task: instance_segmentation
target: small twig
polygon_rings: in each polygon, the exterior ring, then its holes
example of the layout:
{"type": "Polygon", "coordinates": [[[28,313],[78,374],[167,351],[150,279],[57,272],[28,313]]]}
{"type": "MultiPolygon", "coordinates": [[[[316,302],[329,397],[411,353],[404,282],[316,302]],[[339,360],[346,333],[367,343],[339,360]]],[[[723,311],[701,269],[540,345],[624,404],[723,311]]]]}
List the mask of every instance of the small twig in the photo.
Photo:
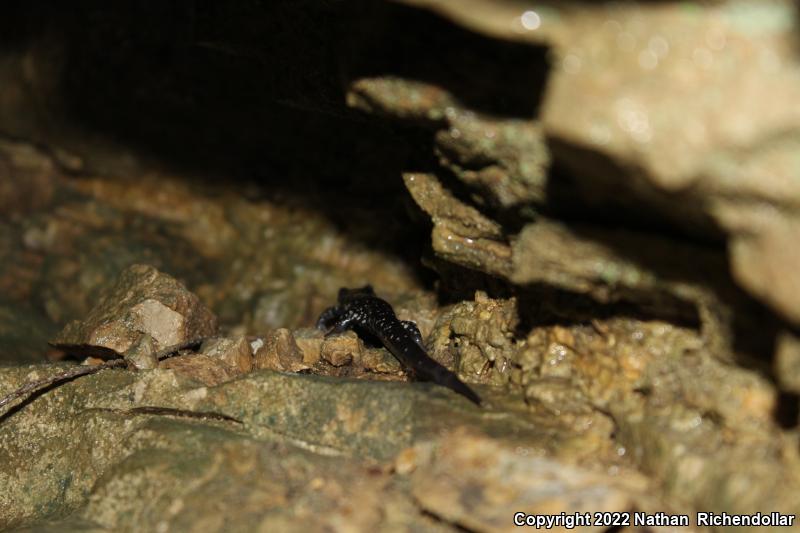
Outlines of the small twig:
{"type": "Polygon", "coordinates": [[[243,421],[225,414],[209,411],[194,411],[174,408],[154,406],[141,406],[128,409],[104,408],[91,408],[86,411],[98,411],[125,414],[134,415],[144,415],[167,416],[181,417],[205,420],[214,420],[239,424],[243,424],[243,421]]]}
{"type": "MultiPolygon", "coordinates": [[[[106,369],[125,366],[127,362],[124,358],[108,361],[99,365],[89,366],[78,366],[56,374],[54,375],[28,382],[9,394],[0,399],[0,409],[16,399],[35,392],[40,389],[49,387],[56,384],[74,379],[82,376],[96,373],[106,369]]],[[[172,346],[166,348],[156,353],[156,359],[160,361],[179,351],[201,343],[208,338],[206,337],[194,339],[172,346]]]]}
{"type": "Polygon", "coordinates": [[[27,394],[32,393],[41,388],[49,386],[60,382],[70,380],[82,376],[98,372],[107,368],[122,366],[126,363],[124,359],[116,359],[99,365],[91,366],[79,366],[51,376],[28,382],[11,393],[0,399],[0,409],[12,401],[27,394]]]}
{"type": "Polygon", "coordinates": [[[180,351],[194,346],[198,346],[207,340],[208,340],[214,337],[198,337],[181,343],[171,346],[165,348],[156,353],[155,358],[160,361],[167,358],[180,351]]]}

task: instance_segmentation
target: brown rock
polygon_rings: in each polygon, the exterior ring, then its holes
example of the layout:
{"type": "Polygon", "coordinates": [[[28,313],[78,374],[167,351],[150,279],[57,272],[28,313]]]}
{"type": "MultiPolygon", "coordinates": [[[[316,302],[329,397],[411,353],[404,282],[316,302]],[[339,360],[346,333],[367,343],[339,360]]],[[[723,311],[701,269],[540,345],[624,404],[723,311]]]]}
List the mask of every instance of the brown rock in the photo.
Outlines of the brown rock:
{"type": "Polygon", "coordinates": [[[158,365],[158,361],[153,339],[150,335],[145,334],[137,341],[135,345],[128,350],[125,356],[129,364],[139,370],[155,369],[158,365]]]}
{"type": "Polygon", "coordinates": [[[329,337],[323,340],[321,347],[321,358],[335,367],[343,366],[350,363],[355,359],[360,361],[362,354],[362,346],[356,334],[352,331],[348,331],[343,334],[329,337]]]}
{"type": "Polygon", "coordinates": [[[160,272],[151,266],[138,264],[131,266],[122,272],[114,285],[103,291],[97,304],[83,321],[73,321],[64,328],[51,343],[55,346],[70,352],[86,355],[125,355],[147,336],[152,338],[153,349],[157,351],[195,339],[211,336],[215,333],[217,325],[216,317],[185,286],[169,275],[160,272]]]}
{"type": "MultiPolygon", "coordinates": [[[[675,9],[671,3],[547,2],[524,12],[516,3],[485,0],[402,0],[408,4],[432,10],[471,30],[504,40],[548,46],[551,61],[546,93],[537,120],[498,121],[459,109],[458,99],[442,95],[426,98],[416,95],[435,94],[414,83],[403,86],[403,79],[357,81],[351,89],[362,97],[350,103],[366,110],[407,118],[434,117],[451,128],[436,133],[435,147],[442,163],[463,181],[481,191],[484,199],[505,206],[521,201],[566,203],[590,218],[592,213],[628,212],[633,230],[645,218],[705,239],[726,238],[732,276],[741,287],[796,327],[800,322],[800,249],[793,245],[800,230],[800,157],[800,113],[793,103],[800,86],[795,67],[798,18],[794,1],[704,4],[699,10],[675,9]],[[572,177],[560,196],[556,194],[564,184],[541,173],[550,157],[572,177]],[[545,137],[551,154],[537,148],[545,137]]],[[[434,214],[434,250],[448,260],[493,273],[488,267],[499,263],[474,238],[459,232],[450,220],[437,221],[434,214]]]]}
{"type": "Polygon", "coordinates": [[[16,215],[44,207],[52,200],[57,181],[61,174],[57,164],[51,157],[40,149],[28,143],[11,141],[3,139],[0,143],[0,216],[16,215]]]}
{"type": "Polygon", "coordinates": [[[183,377],[202,383],[207,386],[215,386],[230,380],[240,375],[236,368],[228,364],[218,357],[204,354],[189,354],[169,358],[161,362],[159,366],[160,369],[171,369],[183,377]]]}
{"type": "MultiPolygon", "coordinates": [[[[460,524],[471,531],[515,531],[515,526],[508,518],[521,509],[530,514],[545,514],[599,512],[620,512],[629,509],[634,498],[632,491],[633,487],[643,488],[642,479],[637,476],[609,475],[570,465],[540,456],[521,446],[516,447],[461,429],[446,435],[433,446],[427,443],[416,446],[414,452],[403,452],[406,457],[414,453],[413,468],[403,464],[408,459],[398,458],[403,470],[413,471],[410,477],[412,493],[419,505],[431,514],[445,521],[460,524]]],[[[584,527],[584,531],[602,531],[606,528],[599,525],[595,527],[584,527]]]]}
{"type": "Polygon", "coordinates": [[[308,368],[304,363],[303,352],[300,348],[291,332],[285,328],[279,328],[268,335],[263,341],[263,345],[256,350],[254,358],[254,365],[256,369],[268,369],[282,371],[290,371],[294,372],[308,368]]]}
{"type": "Polygon", "coordinates": [[[417,81],[391,77],[361,78],[352,83],[348,89],[347,98],[348,105],[370,113],[389,115],[405,119],[439,122],[445,120],[447,109],[457,105],[451,94],[438,86],[417,81]]]}
{"type": "Polygon", "coordinates": [[[218,358],[230,366],[236,371],[241,374],[250,372],[253,368],[253,356],[250,344],[243,336],[235,339],[225,338],[220,338],[210,339],[203,343],[200,352],[205,355],[218,358]]]}
{"type": "Polygon", "coordinates": [[[374,348],[364,349],[361,358],[361,363],[365,371],[378,374],[397,374],[403,372],[403,368],[396,358],[390,354],[387,350],[374,348]]]}
{"type": "Polygon", "coordinates": [[[420,208],[430,215],[434,226],[432,233],[432,245],[437,255],[466,267],[481,270],[496,275],[507,275],[511,267],[511,251],[504,239],[501,226],[486,217],[473,207],[463,203],[442,186],[433,174],[415,173],[406,173],[404,177],[404,182],[411,195],[420,208]]]}
{"type": "Polygon", "coordinates": [[[518,324],[517,303],[516,299],[491,299],[483,291],[477,291],[474,301],[465,301],[455,305],[440,316],[428,340],[428,347],[432,356],[442,364],[456,371],[464,380],[471,381],[479,380],[497,385],[504,384],[507,377],[504,369],[508,369],[510,360],[514,358],[516,351],[513,334],[518,324]]]}
{"type": "Polygon", "coordinates": [[[323,340],[323,333],[314,328],[302,328],[295,331],[294,335],[297,345],[303,353],[303,364],[310,366],[316,364],[321,359],[321,348],[323,340]]]}
{"type": "Polygon", "coordinates": [[[542,129],[535,121],[482,116],[463,106],[451,93],[434,84],[389,76],[357,79],[348,87],[347,104],[372,114],[388,115],[394,118],[425,122],[438,129],[435,138],[436,153],[441,163],[465,183],[482,192],[491,203],[505,208],[531,201],[540,202],[546,197],[546,170],[549,165],[549,154],[544,141],[542,129]]]}
{"type": "Polygon", "coordinates": [[[800,90],[800,81],[794,69],[797,20],[792,2],[745,3],[736,17],[729,17],[731,6],[723,2],[694,13],[653,3],[641,6],[603,3],[586,10],[564,11],[559,22],[541,24],[552,38],[554,64],[542,110],[542,120],[555,156],[576,179],[577,195],[596,205],[619,203],[637,213],[651,212],[693,234],[712,235],[721,230],[728,239],[732,274],[741,286],[792,323],[800,325],[800,253],[795,245],[800,221],[799,145],[800,110],[791,104],[800,90]],[[754,33],[754,20],[773,20],[754,33]]]}

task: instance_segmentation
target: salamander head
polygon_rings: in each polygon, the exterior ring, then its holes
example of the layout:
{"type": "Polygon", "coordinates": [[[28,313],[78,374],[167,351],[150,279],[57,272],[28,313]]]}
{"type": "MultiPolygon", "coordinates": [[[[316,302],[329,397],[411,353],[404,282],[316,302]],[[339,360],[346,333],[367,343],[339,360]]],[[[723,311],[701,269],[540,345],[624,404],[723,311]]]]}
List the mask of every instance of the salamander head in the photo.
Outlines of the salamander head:
{"type": "Polygon", "coordinates": [[[366,285],[363,287],[350,289],[346,288],[340,288],[338,295],[338,304],[345,304],[354,300],[362,298],[375,297],[375,293],[371,285],[366,285]]]}

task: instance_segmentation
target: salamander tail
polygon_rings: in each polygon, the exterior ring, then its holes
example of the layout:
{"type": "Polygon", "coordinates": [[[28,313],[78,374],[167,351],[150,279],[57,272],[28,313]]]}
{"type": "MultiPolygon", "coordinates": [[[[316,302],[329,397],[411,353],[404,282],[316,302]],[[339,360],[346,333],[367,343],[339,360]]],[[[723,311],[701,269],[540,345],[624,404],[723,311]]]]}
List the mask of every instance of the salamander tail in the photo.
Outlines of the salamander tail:
{"type": "Polygon", "coordinates": [[[442,386],[446,387],[463,396],[479,406],[482,404],[482,400],[472,388],[459,379],[459,377],[448,369],[430,358],[428,365],[435,366],[428,374],[427,379],[442,386]]]}

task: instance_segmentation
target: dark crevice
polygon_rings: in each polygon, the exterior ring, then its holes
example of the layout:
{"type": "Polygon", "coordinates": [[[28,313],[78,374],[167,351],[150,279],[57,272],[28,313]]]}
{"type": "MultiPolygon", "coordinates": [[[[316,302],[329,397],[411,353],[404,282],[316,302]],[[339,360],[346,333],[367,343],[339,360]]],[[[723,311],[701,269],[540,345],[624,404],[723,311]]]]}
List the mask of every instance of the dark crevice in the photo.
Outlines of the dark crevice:
{"type": "Polygon", "coordinates": [[[498,117],[516,117],[528,119],[538,116],[549,67],[546,48],[490,38],[461,28],[431,12],[395,4],[373,4],[366,6],[348,41],[353,48],[344,56],[349,60],[346,65],[348,79],[379,76],[392,76],[429,83],[445,89],[456,97],[463,106],[476,112],[498,117]]]}
{"type": "MultiPolygon", "coordinates": [[[[605,320],[613,318],[626,318],[639,321],[664,320],[676,326],[699,330],[700,322],[696,307],[691,303],[672,297],[669,304],[665,306],[665,299],[651,305],[646,305],[646,298],[653,296],[643,291],[638,298],[633,296],[628,300],[623,298],[611,303],[600,303],[590,296],[542,284],[525,286],[517,292],[520,320],[515,334],[518,339],[525,338],[534,327],[557,325],[566,326],[590,324],[594,320],[605,320]]],[[[663,298],[669,298],[667,294],[663,298]]]]}
{"type": "Polygon", "coordinates": [[[800,394],[786,391],[781,391],[778,396],[775,413],[775,420],[782,428],[787,429],[797,428],[800,423],[800,394]]]}
{"type": "Polygon", "coordinates": [[[238,184],[257,191],[253,196],[322,213],[342,231],[368,248],[387,252],[413,268],[422,286],[431,287],[435,277],[419,263],[429,243],[428,227],[414,213],[400,176],[405,170],[436,171],[432,129],[366,115],[345,106],[347,85],[362,76],[389,75],[428,82],[447,89],[467,108],[497,116],[529,118],[537,114],[549,66],[545,49],[488,38],[464,29],[428,11],[392,4],[290,1],[225,4],[192,0],[157,5],[124,3],[111,7],[99,1],[66,8],[54,0],[17,1],[7,9],[14,17],[0,21],[0,33],[24,48],[52,40],[60,46],[41,49],[33,58],[45,64],[58,64],[58,106],[51,118],[75,125],[90,136],[110,139],[179,173],[193,175],[198,186],[238,184]],[[52,15],[43,22],[40,12],[52,15]]]}
{"type": "Polygon", "coordinates": [[[498,299],[516,297],[518,301],[519,322],[514,335],[518,339],[524,339],[535,326],[588,324],[597,319],[628,318],[642,321],[651,320],[665,320],[675,325],[700,330],[700,318],[695,304],[665,293],[653,296],[649,291],[629,292],[626,298],[623,293],[617,302],[605,303],[599,302],[590,296],[545,284],[534,284],[519,286],[497,277],[433,257],[424,262],[439,275],[438,294],[440,306],[473,299],[476,291],[484,291],[489,297],[498,299]]]}
{"type": "Polygon", "coordinates": [[[548,137],[546,141],[553,156],[553,165],[546,183],[548,204],[541,206],[542,213],[548,216],[576,223],[587,223],[621,227],[636,227],[639,231],[651,233],[713,249],[723,249],[726,233],[715,221],[705,214],[701,214],[696,203],[690,203],[678,193],[672,195],[654,189],[641,174],[641,169],[621,167],[619,162],[595,149],[578,146],[556,138],[548,137]],[[692,231],[686,229],[686,222],[692,222],[692,231]]]}

